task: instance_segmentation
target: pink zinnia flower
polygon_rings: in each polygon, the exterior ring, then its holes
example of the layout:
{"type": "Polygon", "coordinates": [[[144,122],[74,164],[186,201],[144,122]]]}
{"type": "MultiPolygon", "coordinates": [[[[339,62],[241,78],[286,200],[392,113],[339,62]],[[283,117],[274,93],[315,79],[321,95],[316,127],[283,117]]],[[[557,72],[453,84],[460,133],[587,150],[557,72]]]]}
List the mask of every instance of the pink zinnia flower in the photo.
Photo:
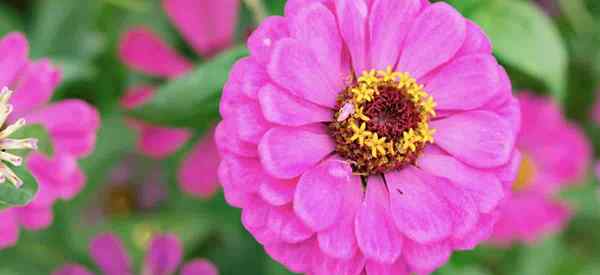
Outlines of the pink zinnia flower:
{"type": "Polygon", "coordinates": [[[505,244],[514,241],[535,241],[542,235],[561,229],[570,216],[570,212],[565,202],[559,201],[554,195],[563,187],[576,183],[584,177],[590,163],[591,148],[583,132],[572,123],[564,119],[558,106],[548,99],[537,97],[527,93],[523,93],[519,97],[522,113],[522,123],[523,129],[517,139],[517,147],[522,154],[522,158],[517,179],[512,185],[513,192],[501,205],[501,217],[494,230],[493,241],[498,243],[505,244]]]}
{"type": "Polygon", "coordinates": [[[28,206],[0,210],[0,249],[16,244],[21,226],[29,230],[37,230],[45,228],[52,222],[52,204],[58,199],[71,199],[81,190],[85,182],[85,176],[78,165],[77,160],[89,154],[95,146],[96,134],[99,124],[99,115],[93,107],[82,101],[70,99],[52,103],[48,102],[61,79],[61,72],[46,59],[35,61],[29,60],[27,39],[18,33],[11,33],[0,39],[0,87],[7,86],[15,91],[10,102],[14,109],[8,120],[10,122],[22,117],[30,124],[40,124],[45,127],[50,136],[54,151],[51,157],[35,152],[31,153],[26,160],[27,167],[38,181],[40,191],[28,206]]]}
{"type": "MultiPolygon", "coordinates": [[[[182,246],[179,240],[175,235],[169,234],[157,235],[152,239],[140,274],[149,275],[168,275],[175,274],[179,267],[183,255],[182,246]]],[[[108,275],[130,275],[134,274],[134,269],[121,241],[113,234],[108,233],[99,235],[90,243],[90,253],[93,260],[98,266],[102,273],[108,275]]],[[[184,275],[218,275],[217,268],[209,261],[202,259],[198,259],[185,264],[181,269],[179,274],[184,275]]],[[[76,264],[67,264],[51,274],[55,275],[93,275],[86,267],[76,264]]]]}
{"type": "MultiPolygon", "coordinates": [[[[200,56],[210,57],[231,46],[233,42],[238,12],[239,0],[163,0],[164,9],[183,37],[200,56]]],[[[120,47],[120,55],[122,60],[133,69],[152,76],[170,79],[178,77],[190,71],[194,64],[171,48],[154,33],[145,27],[134,27],[123,36],[120,47]]],[[[210,197],[218,187],[216,171],[220,160],[213,140],[213,131],[210,131],[192,150],[184,161],[178,175],[181,186],[186,192],[202,197],[210,197]]],[[[162,158],[175,152],[191,138],[191,132],[185,129],[168,128],[153,125],[140,121],[131,120],[131,124],[139,133],[138,147],[141,152],[155,158],[162,158]]],[[[122,100],[123,108],[132,109],[152,99],[154,86],[141,85],[129,88],[122,100]]]]}
{"type": "Polygon", "coordinates": [[[219,173],[227,201],[234,206],[242,208],[242,222],[272,257],[293,271],[311,274],[407,274],[411,272],[429,272],[444,264],[454,250],[470,249],[488,237],[497,218],[497,208],[506,188],[514,180],[518,158],[514,145],[519,125],[519,107],[511,92],[511,84],[505,72],[492,55],[490,42],[479,27],[464,18],[448,4],[416,0],[335,1],[331,0],[293,0],[287,2],[285,17],[268,17],[247,41],[251,54],[234,65],[220,105],[223,120],[217,127],[215,137],[222,158],[219,173]]]}

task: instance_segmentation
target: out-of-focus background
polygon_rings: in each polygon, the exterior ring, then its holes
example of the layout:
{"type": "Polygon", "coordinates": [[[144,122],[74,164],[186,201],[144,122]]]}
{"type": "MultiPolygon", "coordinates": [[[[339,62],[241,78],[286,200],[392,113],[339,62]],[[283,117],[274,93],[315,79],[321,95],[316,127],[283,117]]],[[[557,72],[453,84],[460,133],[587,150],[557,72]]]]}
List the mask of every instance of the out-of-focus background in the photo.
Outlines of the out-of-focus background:
{"type": "MultiPolygon", "coordinates": [[[[63,81],[52,99],[81,98],[97,107],[103,118],[95,152],[81,162],[87,177],[86,187],[75,199],[54,204],[54,221],[48,229],[36,232],[22,230],[18,246],[0,251],[0,275],[26,275],[49,274],[65,262],[78,262],[98,271],[88,255],[88,243],[99,232],[113,231],[121,237],[136,263],[141,263],[150,237],[154,232],[175,232],[181,237],[185,250],[184,259],[201,257],[213,260],[222,274],[281,275],[290,273],[271,260],[240,224],[240,211],[227,205],[221,192],[209,199],[199,199],[183,193],[177,183],[176,173],[184,156],[192,148],[195,138],[170,157],[159,161],[142,157],[135,151],[136,133],[126,126],[126,117],[134,115],[123,109],[118,101],[132,84],[142,82],[161,87],[166,81],[133,72],[120,61],[118,53],[119,41],[126,30],[133,26],[147,26],[181,53],[200,66],[206,61],[194,53],[167,18],[159,0],[0,0],[0,36],[13,31],[25,32],[30,44],[32,58],[48,57],[63,70],[63,81]]],[[[588,118],[595,99],[600,77],[600,0],[454,0],[450,2],[466,16],[482,26],[494,42],[496,56],[508,70],[515,89],[526,89],[552,97],[564,108],[567,117],[582,126],[595,146],[596,153],[600,152],[600,128],[588,118]]],[[[560,194],[573,205],[576,214],[565,231],[545,238],[533,245],[520,245],[504,248],[480,247],[474,251],[456,253],[448,265],[434,274],[504,275],[513,274],[529,275],[600,274],[600,197],[594,175],[590,172],[584,183],[560,194]]],[[[241,45],[264,15],[283,15],[284,0],[248,0],[240,5],[235,41],[241,45]]],[[[201,137],[213,122],[218,121],[217,96],[204,99],[205,105],[196,108],[205,109],[193,124],[194,137],[201,137]]],[[[141,114],[137,117],[169,117],[171,113],[141,114]]],[[[179,96],[194,95],[195,90],[179,90],[179,96]]],[[[224,76],[228,67],[222,66],[220,75],[224,76]]]]}

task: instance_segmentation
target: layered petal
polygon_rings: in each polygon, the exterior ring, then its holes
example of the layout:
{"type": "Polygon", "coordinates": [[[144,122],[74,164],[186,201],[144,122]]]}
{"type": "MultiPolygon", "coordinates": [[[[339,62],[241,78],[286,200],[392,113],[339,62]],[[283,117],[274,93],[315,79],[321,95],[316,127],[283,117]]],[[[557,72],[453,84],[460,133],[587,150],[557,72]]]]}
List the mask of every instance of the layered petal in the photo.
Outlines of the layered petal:
{"type": "Polygon", "coordinates": [[[505,120],[495,113],[480,111],[473,111],[455,115],[442,119],[431,122],[431,127],[436,129],[435,138],[437,145],[462,161],[472,166],[480,168],[490,168],[500,166],[506,164],[510,159],[515,142],[515,136],[511,125],[505,120]]]}
{"type": "Polygon", "coordinates": [[[452,232],[452,222],[448,203],[439,195],[435,192],[433,188],[429,183],[437,180],[436,178],[414,168],[409,167],[397,172],[393,172],[386,174],[386,178],[390,195],[390,209],[397,227],[403,233],[410,239],[420,243],[430,243],[442,240],[450,236],[452,232]]]}
{"type": "Polygon", "coordinates": [[[351,56],[353,68],[355,75],[360,75],[363,71],[371,69],[370,68],[368,37],[367,29],[369,17],[369,8],[366,0],[349,1],[339,0],[335,0],[335,6],[340,33],[351,56]]]}
{"type": "Polygon", "coordinates": [[[260,90],[259,95],[259,100],[262,112],[268,121],[282,125],[289,126],[300,126],[314,123],[331,121],[333,115],[332,111],[322,107],[295,97],[287,92],[273,85],[267,85],[260,90]]]}
{"type": "Polygon", "coordinates": [[[439,110],[471,110],[482,106],[494,98],[500,91],[500,81],[497,69],[497,63],[493,56],[481,54],[465,56],[454,60],[450,63],[442,68],[425,86],[425,90],[433,97],[439,110]]]}
{"type": "Polygon", "coordinates": [[[404,72],[409,72],[413,78],[419,79],[439,66],[452,59],[463,44],[466,36],[466,26],[465,19],[453,8],[445,3],[436,3],[429,6],[423,10],[415,20],[407,36],[404,48],[400,57],[398,66],[398,70],[404,72]]]}
{"type": "Polygon", "coordinates": [[[257,29],[250,36],[247,44],[251,54],[258,62],[265,66],[268,64],[275,45],[280,39],[289,37],[288,23],[285,18],[277,16],[272,16],[265,19],[257,29]]]}
{"type": "Polygon", "coordinates": [[[268,173],[278,178],[289,179],[299,176],[314,166],[332,152],[335,145],[331,138],[325,133],[318,133],[296,128],[273,128],[267,132],[261,140],[259,146],[259,152],[262,164],[268,173]]]}
{"type": "Polygon", "coordinates": [[[386,188],[385,183],[381,178],[372,177],[369,180],[366,193],[366,197],[356,214],[355,227],[358,245],[365,256],[371,260],[383,263],[391,264],[395,262],[401,254],[403,241],[402,236],[395,226],[389,207],[390,203],[388,191],[386,188]]]}
{"type": "Polygon", "coordinates": [[[385,69],[389,66],[394,68],[400,56],[401,50],[412,23],[421,9],[421,3],[417,0],[407,0],[403,1],[391,0],[374,0],[369,18],[370,49],[369,54],[371,61],[371,69],[385,69]]]}
{"type": "Polygon", "coordinates": [[[359,184],[358,179],[352,175],[351,167],[346,163],[336,159],[329,159],[306,173],[299,179],[294,198],[294,209],[296,213],[304,222],[308,226],[316,231],[321,231],[326,229],[333,225],[339,219],[342,212],[344,197],[343,189],[352,184],[359,184]]]}

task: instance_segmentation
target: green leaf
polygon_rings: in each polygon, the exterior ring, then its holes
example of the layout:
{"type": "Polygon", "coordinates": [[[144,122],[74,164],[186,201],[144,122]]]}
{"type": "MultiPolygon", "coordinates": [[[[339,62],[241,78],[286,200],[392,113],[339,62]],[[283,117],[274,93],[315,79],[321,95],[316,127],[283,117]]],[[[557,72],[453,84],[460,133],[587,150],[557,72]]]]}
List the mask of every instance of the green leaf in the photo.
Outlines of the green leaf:
{"type": "Polygon", "coordinates": [[[17,14],[13,8],[5,4],[0,3],[0,37],[5,35],[7,33],[15,31],[18,31],[22,29],[22,23],[17,14]]]}
{"type": "Polygon", "coordinates": [[[514,0],[491,0],[480,6],[471,14],[466,14],[482,27],[490,37],[494,45],[495,53],[501,61],[539,80],[543,81],[554,97],[560,102],[564,99],[566,84],[567,52],[557,29],[549,18],[544,15],[538,7],[529,2],[514,0]]]}
{"type": "MultiPolygon", "coordinates": [[[[38,151],[48,156],[53,156],[53,148],[50,136],[46,128],[39,124],[30,124],[23,127],[9,137],[15,139],[34,138],[38,139],[38,151]]],[[[19,150],[16,154],[24,157],[32,150],[21,150],[19,153],[19,150]]]]}
{"type": "Polygon", "coordinates": [[[230,50],[203,64],[190,73],[182,77],[172,81],[160,87],[151,101],[136,109],[131,111],[131,115],[146,121],[157,124],[180,127],[194,127],[205,124],[207,120],[211,120],[218,117],[218,108],[220,95],[223,87],[227,79],[229,70],[236,61],[241,57],[247,55],[247,49],[240,47],[230,50]]]}
{"type": "Polygon", "coordinates": [[[18,177],[22,180],[24,184],[21,188],[16,188],[8,179],[4,182],[0,184],[0,209],[15,206],[21,206],[25,205],[31,201],[34,197],[38,189],[38,185],[35,179],[28,170],[24,166],[26,165],[18,166],[14,166],[7,164],[18,177]]]}
{"type": "Polygon", "coordinates": [[[43,1],[36,1],[36,5],[34,11],[34,21],[31,34],[31,52],[34,57],[40,57],[49,55],[58,56],[68,56],[87,57],[98,51],[100,41],[92,30],[96,13],[101,2],[97,1],[65,0],[47,0],[43,1]]]}

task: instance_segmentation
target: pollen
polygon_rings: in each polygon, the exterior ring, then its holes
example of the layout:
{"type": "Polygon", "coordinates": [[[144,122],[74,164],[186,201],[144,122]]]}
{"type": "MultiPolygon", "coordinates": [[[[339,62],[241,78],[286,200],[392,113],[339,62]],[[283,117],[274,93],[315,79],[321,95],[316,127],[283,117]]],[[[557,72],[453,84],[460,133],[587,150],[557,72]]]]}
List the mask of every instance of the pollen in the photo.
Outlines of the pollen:
{"type": "Polygon", "coordinates": [[[337,153],[344,157],[352,164],[355,173],[363,175],[370,175],[400,168],[405,165],[414,163],[420,153],[426,145],[434,142],[435,129],[430,128],[429,121],[436,116],[436,102],[410,74],[396,71],[389,67],[385,70],[371,70],[363,72],[357,79],[352,79],[349,85],[338,97],[337,106],[339,110],[335,115],[335,119],[329,125],[330,134],[335,138],[337,153]]]}
{"type": "Polygon", "coordinates": [[[22,165],[23,159],[19,156],[7,151],[12,150],[22,150],[26,149],[37,150],[37,139],[32,138],[18,139],[13,139],[9,137],[23,127],[26,123],[24,119],[19,119],[12,124],[5,126],[4,125],[13,109],[12,105],[8,104],[8,102],[12,94],[12,91],[5,87],[0,92],[0,184],[2,184],[8,179],[15,187],[19,188],[23,185],[23,181],[13,172],[9,165],[16,166],[22,165]]]}

